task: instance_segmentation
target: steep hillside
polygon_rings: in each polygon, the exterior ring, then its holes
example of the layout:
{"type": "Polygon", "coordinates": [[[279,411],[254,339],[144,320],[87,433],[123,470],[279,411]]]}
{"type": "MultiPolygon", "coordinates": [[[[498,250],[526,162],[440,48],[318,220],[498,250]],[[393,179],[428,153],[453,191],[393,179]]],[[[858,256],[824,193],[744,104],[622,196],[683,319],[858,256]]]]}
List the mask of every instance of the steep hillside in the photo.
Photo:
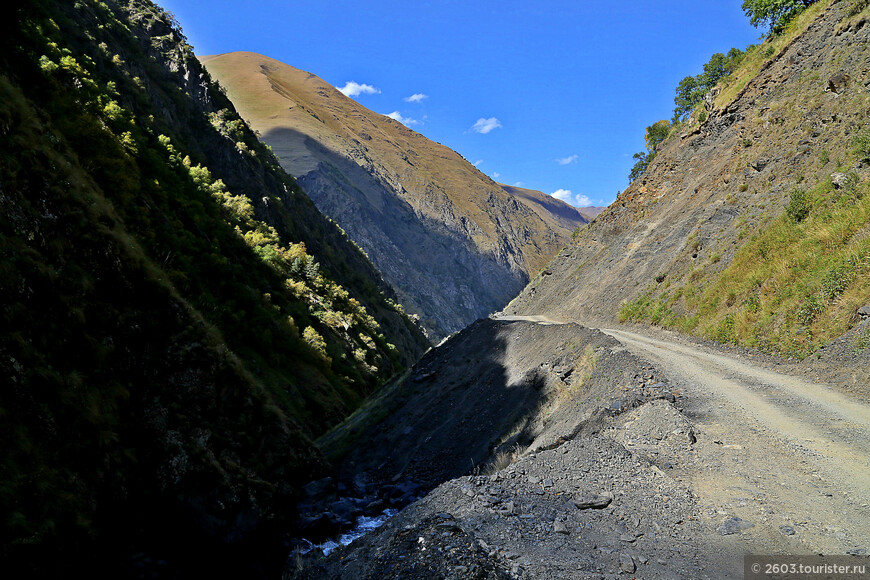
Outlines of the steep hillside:
{"type": "Polygon", "coordinates": [[[504,184],[499,184],[502,188],[540,216],[542,220],[555,223],[560,229],[573,230],[583,226],[591,219],[580,210],[558,199],[537,190],[532,190],[504,184]]]}
{"type": "Polygon", "coordinates": [[[870,49],[867,7],[846,1],[816,3],[780,35],[755,48],[708,100],[713,106],[696,114],[661,146],[651,166],[547,268],[551,274],[537,278],[505,311],[511,313],[548,314],[558,318],[601,323],[630,320],[660,324],[709,338],[755,347],[769,352],[802,357],[849,329],[858,319],[857,310],[870,301],[870,198],[868,194],[870,49]]]}
{"type": "Polygon", "coordinates": [[[452,150],[432,142],[394,120],[368,110],[317,77],[261,55],[241,52],[201,58],[213,76],[222,84],[244,118],[248,119],[273,149],[286,170],[293,175],[324,213],[336,220],[363,249],[396,290],[408,311],[420,315],[425,326],[438,338],[502,307],[564,246],[577,224],[564,225],[539,207],[532,209],[507,193],[452,150]]]}
{"type": "Polygon", "coordinates": [[[196,60],[173,19],[147,0],[61,2],[47,0],[22,4],[3,24],[0,64],[0,254],[2,258],[0,333],[0,472],[0,555],[9,570],[27,570],[32,578],[86,568],[93,577],[164,574],[185,577],[234,570],[246,578],[280,569],[284,555],[280,546],[299,486],[321,472],[325,464],[310,439],[342,419],[385,379],[415,360],[427,345],[420,331],[403,316],[371,263],[316,208],[245,125],[196,60]]]}

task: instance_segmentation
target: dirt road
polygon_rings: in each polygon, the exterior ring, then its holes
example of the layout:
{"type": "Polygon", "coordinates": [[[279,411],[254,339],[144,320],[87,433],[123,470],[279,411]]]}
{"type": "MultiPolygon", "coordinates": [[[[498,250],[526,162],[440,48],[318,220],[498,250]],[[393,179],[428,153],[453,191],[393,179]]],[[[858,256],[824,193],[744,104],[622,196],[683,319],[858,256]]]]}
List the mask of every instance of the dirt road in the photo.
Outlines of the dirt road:
{"type": "Polygon", "coordinates": [[[767,520],[778,525],[741,535],[748,549],[765,551],[842,553],[870,548],[870,406],[836,392],[832,388],[774,372],[698,346],[649,337],[625,330],[603,329],[633,352],[657,364],[687,396],[687,413],[701,432],[695,458],[676,473],[690,480],[703,502],[710,505],[710,516],[735,515],[749,521],[767,520]]]}
{"type": "MultiPolygon", "coordinates": [[[[657,365],[667,375],[673,388],[685,396],[685,415],[696,424],[697,442],[685,453],[651,459],[667,466],[666,473],[690,484],[704,506],[712,528],[725,519],[736,516],[755,525],[751,529],[714,539],[756,554],[866,553],[870,546],[870,405],[828,387],[771,371],[736,356],[682,340],[677,335],[667,338],[646,336],[626,329],[601,329],[621,342],[629,351],[657,365]]],[[[549,324],[561,323],[539,316],[524,319],[549,324]]]]}

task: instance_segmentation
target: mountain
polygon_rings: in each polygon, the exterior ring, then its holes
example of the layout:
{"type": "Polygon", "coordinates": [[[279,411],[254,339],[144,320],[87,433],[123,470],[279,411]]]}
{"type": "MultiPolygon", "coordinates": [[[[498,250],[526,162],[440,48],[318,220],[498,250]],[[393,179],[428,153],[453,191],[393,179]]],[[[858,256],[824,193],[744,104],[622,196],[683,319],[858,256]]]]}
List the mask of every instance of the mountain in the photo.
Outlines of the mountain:
{"type": "Polygon", "coordinates": [[[868,3],[831,0],[814,3],[781,33],[753,49],[686,122],[674,128],[642,175],[560,253],[501,314],[472,324],[427,353],[413,368],[318,442],[346,481],[381,481],[379,503],[417,500],[372,533],[325,556],[312,552],[294,568],[295,578],[572,578],[637,577],[656,579],[744,578],[744,555],[759,552],[865,554],[870,536],[867,517],[850,517],[854,497],[870,497],[865,457],[870,418],[870,132],[868,121],[870,9],[868,3]],[[824,501],[843,498],[842,509],[817,501],[821,481],[824,501]],[[710,341],[648,327],[656,324],[710,341]],[[851,532],[832,537],[832,526],[851,532]]]}
{"type": "Polygon", "coordinates": [[[591,221],[589,217],[576,208],[560,200],[542,192],[503,184],[499,184],[502,188],[540,216],[542,220],[553,222],[563,229],[579,228],[591,221]]]}
{"type": "Polygon", "coordinates": [[[558,204],[531,205],[509,194],[455,152],[420,135],[395,120],[366,109],[314,75],[253,52],[240,52],[200,57],[239,110],[275,152],[285,170],[292,174],[321,210],[337,222],[366,253],[396,291],[407,311],[418,315],[433,337],[442,337],[504,306],[567,242],[573,230],[586,221],[558,204]],[[550,214],[551,208],[563,213],[559,219],[550,214]]]}
{"type": "Polygon", "coordinates": [[[612,324],[618,320],[652,323],[728,343],[739,344],[782,355],[803,358],[849,330],[860,320],[859,309],[870,302],[870,198],[867,194],[870,159],[870,139],[866,103],[870,75],[865,64],[870,55],[867,40],[870,30],[859,6],[843,2],[817,2],[787,30],[749,51],[741,65],[708,96],[709,105],[675,130],[659,149],[653,163],[546,268],[549,275],[537,277],[505,311],[514,314],[539,314],[596,324],[612,324]]]}
{"type": "Polygon", "coordinates": [[[606,206],[588,206],[579,208],[579,211],[591,221],[606,209],[606,206]]]}
{"type": "Polygon", "coordinates": [[[0,552],[8,568],[39,577],[88,568],[93,576],[194,575],[235,571],[246,578],[281,569],[285,555],[282,543],[301,486],[325,470],[325,462],[311,440],[349,414],[390,376],[406,368],[429,346],[423,334],[402,312],[396,297],[361,251],[322,215],[241,118],[195,58],[175,19],[147,0],[43,1],[17,4],[2,30],[0,69],[0,253],[2,260],[0,327],[0,437],[2,534],[0,552]]]}

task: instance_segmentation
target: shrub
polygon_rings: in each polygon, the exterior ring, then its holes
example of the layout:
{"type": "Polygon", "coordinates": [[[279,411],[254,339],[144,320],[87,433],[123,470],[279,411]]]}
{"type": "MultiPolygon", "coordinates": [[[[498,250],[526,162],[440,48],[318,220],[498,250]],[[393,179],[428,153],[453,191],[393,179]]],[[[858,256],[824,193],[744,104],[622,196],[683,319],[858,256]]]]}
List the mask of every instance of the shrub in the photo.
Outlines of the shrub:
{"type": "Polygon", "coordinates": [[[855,136],[853,140],[853,151],[859,160],[870,160],[870,129],[864,129],[855,136]]]}
{"type": "Polygon", "coordinates": [[[817,295],[811,295],[804,300],[797,313],[797,319],[801,324],[808,325],[812,323],[816,318],[825,308],[825,303],[821,296],[817,295]]]}
{"type": "Polygon", "coordinates": [[[796,223],[803,221],[809,214],[811,206],[808,194],[805,190],[796,189],[792,192],[790,200],[785,209],[787,215],[790,220],[796,223]]]}

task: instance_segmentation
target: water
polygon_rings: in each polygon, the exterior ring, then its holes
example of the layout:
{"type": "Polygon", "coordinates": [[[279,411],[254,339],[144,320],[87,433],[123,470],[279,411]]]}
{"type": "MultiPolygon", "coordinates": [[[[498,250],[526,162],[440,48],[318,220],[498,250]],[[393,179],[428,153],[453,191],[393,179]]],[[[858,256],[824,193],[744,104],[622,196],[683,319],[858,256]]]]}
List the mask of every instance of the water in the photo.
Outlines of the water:
{"type": "Polygon", "coordinates": [[[399,511],[395,509],[387,509],[381,515],[373,517],[365,516],[360,516],[356,519],[355,526],[349,531],[339,537],[337,541],[332,540],[328,540],[320,544],[315,544],[308,542],[308,546],[300,551],[304,555],[312,550],[320,548],[326,556],[340,545],[347,545],[366,534],[366,533],[379,527],[399,511]]]}

